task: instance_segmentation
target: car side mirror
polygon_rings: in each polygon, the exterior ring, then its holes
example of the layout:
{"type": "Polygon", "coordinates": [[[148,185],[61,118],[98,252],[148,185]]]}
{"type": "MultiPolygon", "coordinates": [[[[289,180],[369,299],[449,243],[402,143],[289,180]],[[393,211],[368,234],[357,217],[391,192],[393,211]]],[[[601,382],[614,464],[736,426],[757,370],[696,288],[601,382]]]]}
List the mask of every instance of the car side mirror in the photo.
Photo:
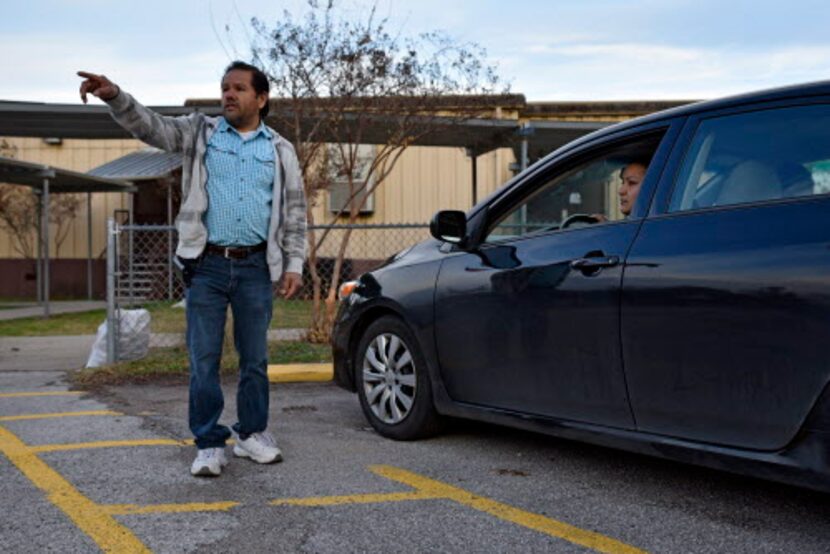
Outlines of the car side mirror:
{"type": "Polygon", "coordinates": [[[430,232],[433,237],[442,241],[457,244],[462,243],[466,237],[466,230],[467,222],[465,213],[457,210],[443,210],[436,213],[433,217],[430,223],[430,232]]]}

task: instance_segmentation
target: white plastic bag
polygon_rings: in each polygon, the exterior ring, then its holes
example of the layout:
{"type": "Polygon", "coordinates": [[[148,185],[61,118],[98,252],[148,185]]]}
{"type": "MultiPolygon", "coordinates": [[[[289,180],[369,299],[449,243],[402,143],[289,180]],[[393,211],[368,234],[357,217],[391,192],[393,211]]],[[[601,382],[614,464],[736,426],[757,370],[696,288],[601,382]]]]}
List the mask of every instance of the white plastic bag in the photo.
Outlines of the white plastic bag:
{"type": "MultiPolygon", "coordinates": [[[[118,310],[116,315],[119,322],[118,342],[116,346],[117,361],[126,361],[139,359],[145,357],[149,351],[151,317],[147,309],[137,309],[135,310],[118,310]]],[[[104,321],[98,328],[97,332],[86,367],[98,367],[105,364],[107,359],[107,338],[108,330],[107,321],[104,321]]]]}

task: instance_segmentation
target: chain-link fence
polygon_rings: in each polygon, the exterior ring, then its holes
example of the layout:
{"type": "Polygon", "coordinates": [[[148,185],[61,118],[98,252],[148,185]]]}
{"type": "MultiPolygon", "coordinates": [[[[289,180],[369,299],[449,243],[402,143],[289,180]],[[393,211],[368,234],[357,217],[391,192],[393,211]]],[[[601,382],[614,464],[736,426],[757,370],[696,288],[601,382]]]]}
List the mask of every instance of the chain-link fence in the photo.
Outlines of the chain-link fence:
{"type": "MultiPolygon", "coordinates": [[[[149,348],[180,346],[184,344],[185,318],[184,285],[172,262],[177,239],[175,227],[155,225],[121,225],[111,220],[108,225],[107,270],[107,289],[108,329],[115,331],[107,335],[107,359],[111,361],[130,359],[139,356],[149,348]]],[[[332,282],[340,250],[345,251],[338,271],[340,283],[373,269],[397,252],[428,237],[428,224],[384,224],[380,225],[334,225],[309,227],[309,243],[314,244],[315,272],[306,264],[302,289],[293,299],[275,301],[269,339],[302,338],[312,321],[313,273],[318,274],[321,293],[324,298],[332,282]]]]}

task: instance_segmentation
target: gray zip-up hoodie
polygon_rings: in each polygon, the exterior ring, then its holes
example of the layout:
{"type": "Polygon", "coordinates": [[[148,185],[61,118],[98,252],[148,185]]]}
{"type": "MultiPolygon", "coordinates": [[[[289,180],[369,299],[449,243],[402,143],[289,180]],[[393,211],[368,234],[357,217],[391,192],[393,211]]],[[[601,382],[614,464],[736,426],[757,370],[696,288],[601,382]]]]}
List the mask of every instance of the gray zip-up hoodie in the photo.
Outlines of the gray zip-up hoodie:
{"type": "MultiPolygon", "coordinates": [[[[119,91],[118,95],[107,101],[115,121],[140,140],[163,150],[183,153],[182,201],[176,223],[178,234],[177,256],[190,259],[199,257],[207,244],[207,230],[203,222],[203,216],[209,206],[206,189],[207,173],[204,161],[208,141],[217,128],[218,118],[198,113],[177,117],[162,116],[145,107],[124,91],[119,91]]],[[[306,251],[306,200],[298,162],[293,146],[273,130],[269,128],[279,165],[275,167],[272,207],[267,243],[267,258],[271,280],[278,281],[284,271],[301,274],[306,251]]]]}

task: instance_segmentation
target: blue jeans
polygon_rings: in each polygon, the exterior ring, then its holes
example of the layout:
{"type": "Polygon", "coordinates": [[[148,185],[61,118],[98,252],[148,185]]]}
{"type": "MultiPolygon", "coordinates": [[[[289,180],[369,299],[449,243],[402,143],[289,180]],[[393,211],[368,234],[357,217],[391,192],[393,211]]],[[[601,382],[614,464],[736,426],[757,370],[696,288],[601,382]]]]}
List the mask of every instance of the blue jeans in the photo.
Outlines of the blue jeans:
{"type": "Polygon", "coordinates": [[[229,428],[218,423],[224,407],[224,401],[219,375],[227,308],[229,303],[233,313],[235,346],[239,356],[240,374],[237,395],[237,423],[232,427],[236,432],[244,435],[264,431],[267,426],[269,403],[269,384],[267,376],[267,332],[272,316],[272,289],[265,251],[254,253],[243,259],[227,259],[219,255],[205,254],[198,262],[190,286],[186,291],[187,342],[190,364],[189,409],[189,425],[199,449],[222,447],[231,434],[229,428]]]}

